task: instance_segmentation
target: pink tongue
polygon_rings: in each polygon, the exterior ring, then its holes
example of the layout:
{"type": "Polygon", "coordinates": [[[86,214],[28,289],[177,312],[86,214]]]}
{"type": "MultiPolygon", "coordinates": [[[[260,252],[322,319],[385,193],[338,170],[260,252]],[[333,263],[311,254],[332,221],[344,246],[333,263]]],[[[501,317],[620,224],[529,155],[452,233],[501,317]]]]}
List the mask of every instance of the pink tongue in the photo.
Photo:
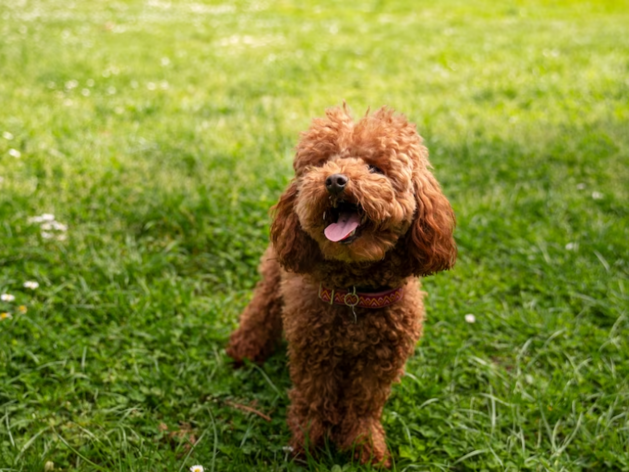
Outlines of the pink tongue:
{"type": "Polygon", "coordinates": [[[336,242],[346,239],[360,224],[360,219],[357,212],[342,212],[339,216],[338,221],[327,226],[324,231],[325,236],[331,241],[336,242]]]}

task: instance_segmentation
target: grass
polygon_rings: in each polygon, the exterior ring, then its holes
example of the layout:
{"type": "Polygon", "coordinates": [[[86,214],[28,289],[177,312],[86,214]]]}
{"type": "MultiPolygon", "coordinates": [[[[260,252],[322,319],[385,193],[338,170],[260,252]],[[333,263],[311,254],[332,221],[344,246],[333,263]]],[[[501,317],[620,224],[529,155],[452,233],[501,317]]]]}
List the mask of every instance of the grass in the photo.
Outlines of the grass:
{"type": "Polygon", "coordinates": [[[629,5],[626,1],[376,2],[271,2],[61,1],[1,2],[0,13],[0,291],[17,297],[0,308],[13,316],[0,321],[0,471],[40,471],[52,462],[57,470],[182,471],[196,463],[215,471],[367,471],[332,448],[304,463],[291,461],[283,449],[290,437],[284,420],[289,382],[283,348],[264,366],[232,369],[222,349],[256,281],[256,265],[269,237],[267,212],[291,176],[293,145],[311,118],[346,99],[357,115],[385,103],[408,115],[427,139],[436,173],[457,212],[460,256],[455,270],[424,280],[429,296],[425,335],[386,407],[383,418],[397,471],[629,471],[629,462],[629,53],[629,5]],[[47,235],[27,218],[50,212],[69,229],[47,235]],[[272,419],[238,409],[249,405],[272,419]],[[23,288],[24,281],[38,281],[38,289],[23,288]],[[477,316],[474,325],[464,322],[468,312],[477,316]]]}

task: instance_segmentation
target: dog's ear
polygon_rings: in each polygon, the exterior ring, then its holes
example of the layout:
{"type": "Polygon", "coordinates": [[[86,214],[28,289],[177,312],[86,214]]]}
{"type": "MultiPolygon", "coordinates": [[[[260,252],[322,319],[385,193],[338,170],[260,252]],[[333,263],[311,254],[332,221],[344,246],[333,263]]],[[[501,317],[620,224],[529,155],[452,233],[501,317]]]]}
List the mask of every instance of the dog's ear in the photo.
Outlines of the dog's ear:
{"type": "Polygon", "coordinates": [[[419,168],[415,169],[413,182],[417,207],[413,222],[405,236],[405,249],[407,253],[411,271],[414,275],[423,276],[449,269],[455,264],[457,250],[453,235],[455,224],[455,216],[450,204],[442,192],[439,184],[428,168],[427,151],[422,145],[420,151],[421,156],[419,168]]]}
{"type": "Polygon", "coordinates": [[[271,227],[271,240],[280,265],[285,269],[292,272],[301,273],[309,271],[320,252],[318,245],[302,228],[295,210],[295,205],[298,193],[296,181],[293,181],[282,195],[276,205],[271,209],[271,213],[274,218],[271,227]]]}

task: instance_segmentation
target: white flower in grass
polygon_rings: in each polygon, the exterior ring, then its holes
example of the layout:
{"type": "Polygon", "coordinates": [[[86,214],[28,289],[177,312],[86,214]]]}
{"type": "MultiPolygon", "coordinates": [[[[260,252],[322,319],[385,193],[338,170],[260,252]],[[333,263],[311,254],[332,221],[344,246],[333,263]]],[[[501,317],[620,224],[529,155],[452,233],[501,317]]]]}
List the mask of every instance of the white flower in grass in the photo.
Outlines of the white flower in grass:
{"type": "Polygon", "coordinates": [[[605,196],[601,193],[596,191],[593,191],[591,195],[593,199],[598,200],[602,199],[605,196]]]}
{"type": "Polygon", "coordinates": [[[565,249],[569,251],[574,251],[578,250],[578,243],[570,242],[565,245],[565,249]]]}
{"type": "Polygon", "coordinates": [[[67,235],[62,233],[55,233],[46,231],[42,231],[41,233],[41,237],[48,240],[53,239],[59,241],[64,241],[67,239],[67,235]]]}
{"type": "Polygon", "coordinates": [[[291,446],[285,446],[281,448],[283,449],[282,450],[286,452],[294,452],[294,448],[291,446]]]}
{"type": "Polygon", "coordinates": [[[11,294],[3,293],[5,294],[0,295],[0,300],[7,302],[11,302],[15,300],[15,296],[11,294]]]}
{"type": "Polygon", "coordinates": [[[201,465],[195,465],[191,467],[190,468],[190,472],[204,472],[204,467],[201,465]]]}
{"type": "Polygon", "coordinates": [[[37,223],[50,222],[55,220],[55,216],[52,214],[48,214],[46,213],[39,216],[29,217],[28,220],[29,223],[37,223]]]}
{"type": "Polygon", "coordinates": [[[40,228],[45,231],[55,230],[64,232],[68,230],[66,225],[53,220],[53,221],[43,223],[40,228]]]}
{"type": "Polygon", "coordinates": [[[586,184],[584,183],[578,183],[576,186],[577,189],[580,190],[584,190],[586,188],[586,184]]]}
{"type": "Polygon", "coordinates": [[[0,320],[3,320],[12,318],[12,317],[11,313],[7,312],[2,312],[4,313],[0,313],[0,320]]]}
{"type": "Polygon", "coordinates": [[[22,285],[26,288],[31,289],[33,290],[38,288],[39,287],[39,283],[35,281],[27,281],[22,285]]]}
{"type": "Polygon", "coordinates": [[[8,154],[12,157],[16,158],[20,158],[21,156],[21,152],[15,149],[11,148],[10,150],[9,148],[8,154]]]}
{"type": "Polygon", "coordinates": [[[2,133],[3,138],[7,140],[12,140],[14,136],[10,132],[6,131],[2,133]]]}
{"type": "Polygon", "coordinates": [[[475,323],[476,321],[475,315],[473,314],[466,314],[465,317],[465,321],[468,323],[475,323]]]}

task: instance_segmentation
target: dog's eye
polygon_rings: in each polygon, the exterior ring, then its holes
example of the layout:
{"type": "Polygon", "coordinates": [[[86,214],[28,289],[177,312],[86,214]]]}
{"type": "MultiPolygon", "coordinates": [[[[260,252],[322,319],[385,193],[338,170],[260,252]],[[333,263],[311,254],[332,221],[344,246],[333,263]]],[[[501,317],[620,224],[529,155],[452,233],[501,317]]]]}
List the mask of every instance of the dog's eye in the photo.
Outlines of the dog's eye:
{"type": "Polygon", "coordinates": [[[370,173],[374,173],[383,174],[385,173],[379,168],[375,166],[371,165],[368,166],[370,173]]]}

